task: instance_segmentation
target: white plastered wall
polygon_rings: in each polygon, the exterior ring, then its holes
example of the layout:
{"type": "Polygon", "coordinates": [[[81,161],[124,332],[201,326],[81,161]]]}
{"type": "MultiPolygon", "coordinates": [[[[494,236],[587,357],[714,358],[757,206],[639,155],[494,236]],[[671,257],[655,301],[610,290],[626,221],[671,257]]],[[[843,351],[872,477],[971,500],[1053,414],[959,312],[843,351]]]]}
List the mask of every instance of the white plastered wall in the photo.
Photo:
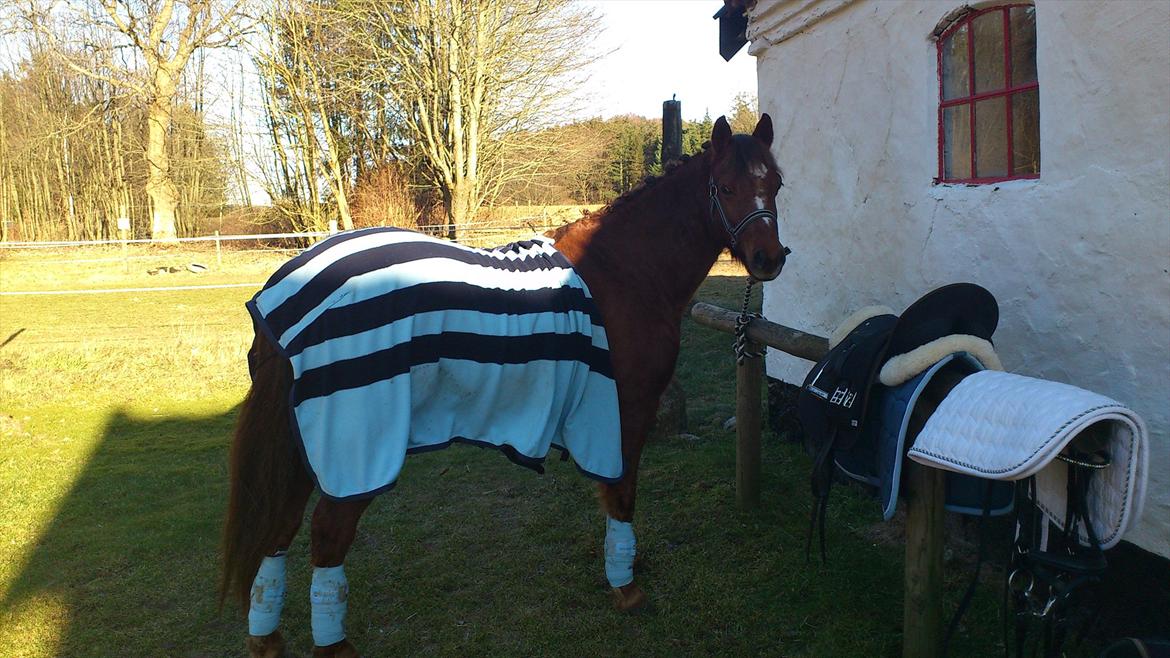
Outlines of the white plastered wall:
{"type": "MultiPolygon", "coordinates": [[[[832,0],[760,0],[750,14],[751,53],[758,58],[760,108],[774,118],[776,134],[774,149],[787,183],[779,195],[782,240],[794,251],[782,276],[765,287],[764,311],[769,320],[827,336],[853,310],[879,302],[899,311],[930,289],[954,281],[974,281],[989,289],[999,301],[1002,317],[994,339],[1006,368],[1020,374],[1069,383],[1113,397],[1137,410],[1149,426],[1152,447],[1144,518],[1126,539],[1170,558],[1170,38],[1170,3],[1036,1],[1041,118],[1041,179],[976,186],[932,185],[937,172],[937,60],[931,32],[960,3],[832,0]]],[[[767,358],[769,376],[799,384],[812,364],[772,350],[767,358]]]]}

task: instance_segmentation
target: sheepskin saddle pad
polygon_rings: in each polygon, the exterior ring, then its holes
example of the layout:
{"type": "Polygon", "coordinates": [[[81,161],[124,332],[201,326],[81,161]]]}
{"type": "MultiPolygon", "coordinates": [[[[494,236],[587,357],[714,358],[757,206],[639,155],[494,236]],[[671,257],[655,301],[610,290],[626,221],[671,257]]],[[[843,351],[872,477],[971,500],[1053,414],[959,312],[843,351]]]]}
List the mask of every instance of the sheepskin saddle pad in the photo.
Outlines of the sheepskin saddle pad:
{"type": "Polygon", "coordinates": [[[393,487],[408,453],[445,447],[455,441],[499,448],[515,462],[539,469],[550,447],[562,449],[588,477],[615,483],[623,474],[617,397],[603,322],[585,283],[549,239],[536,238],[489,250],[472,248],[401,229],[375,228],[339,233],[315,245],[282,266],[247,305],[255,324],[291,363],[294,379],[290,396],[292,423],[306,464],[323,494],[334,499],[364,498],[393,487]]]}

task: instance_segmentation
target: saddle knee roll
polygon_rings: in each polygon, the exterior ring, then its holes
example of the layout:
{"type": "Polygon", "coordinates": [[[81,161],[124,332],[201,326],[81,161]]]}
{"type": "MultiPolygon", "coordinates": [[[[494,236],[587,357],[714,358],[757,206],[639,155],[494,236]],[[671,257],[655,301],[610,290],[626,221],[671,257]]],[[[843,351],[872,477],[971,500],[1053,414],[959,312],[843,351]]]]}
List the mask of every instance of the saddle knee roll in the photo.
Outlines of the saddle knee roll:
{"type": "Polygon", "coordinates": [[[347,609],[348,585],[343,566],[339,565],[335,567],[314,567],[310,592],[311,614],[311,626],[314,644],[319,647],[329,646],[345,640],[344,621],[347,609]]]}
{"type": "Polygon", "coordinates": [[[251,589],[248,613],[249,635],[261,637],[273,633],[278,627],[286,592],[285,580],[286,568],[286,556],[282,554],[274,556],[268,556],[263,559],[256,575],[251,589]]]}
{"type": "Polygon", "coordinates": [[[636,541],[631,523],[621,522],[607,516],[607,527],[605,543],[605,569],[607,578],[610,585],[615,588],[629,584],[633,579],[633,565],[636,554],[636,541]]]}

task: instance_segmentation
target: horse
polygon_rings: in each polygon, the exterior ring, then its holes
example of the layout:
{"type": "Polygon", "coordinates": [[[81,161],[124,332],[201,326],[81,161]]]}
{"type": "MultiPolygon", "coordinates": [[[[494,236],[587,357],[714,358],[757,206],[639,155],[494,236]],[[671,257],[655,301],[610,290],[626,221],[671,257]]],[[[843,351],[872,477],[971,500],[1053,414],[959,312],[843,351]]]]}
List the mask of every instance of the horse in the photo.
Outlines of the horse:
{"type": "MultiPolygon", "coordinates": [[[[715,121],[709,142],[700,154],[677,162],[661,177],[651,178],[602,209],[549,233],[551,247],[583,281],[603,323],[609,361],[593,367],[612,379],[616,437],[597,436],[594,441],[609,441],[620,454],[620,470],[598,480],[600,505],[606,516],[605,569],[616,609],[625,611],[643,607],[648,598],[632,577],[636,542],[632,527],[640,457],[663,393],[673,374],[679,351],[681,324],[687,305],[721,253],[726,249],[758,281],[777,278],[790,252],[780,241],[776,197],[783,179],[771,151],[774,133],[770,116],[763,114],[751,134],[733,134],[724,116],[715,121]]],[[[342,565],[357,532],[358,520],[384,486],[355,495],[327,491],[318,477],[333,465],[310,464],[294,412],[294,367],[276,337],[258,328],[248,358],[253,382],[240,410],[230,450],[230,492],[223,532],[219,602],[235,597],[248,612],[249,630],[245,645],[252,658],[281,656],[285,645],[278,626],[284,595],[284,554],[302,524],[310,494],[318,487],[323,491],[311,515],[312,619],[315,657],[351,657],[359,654],[343,633],[348,587],[342,565]]],[[[542,248],[536,243],[526,243],[525,250],[542,248]]]]}

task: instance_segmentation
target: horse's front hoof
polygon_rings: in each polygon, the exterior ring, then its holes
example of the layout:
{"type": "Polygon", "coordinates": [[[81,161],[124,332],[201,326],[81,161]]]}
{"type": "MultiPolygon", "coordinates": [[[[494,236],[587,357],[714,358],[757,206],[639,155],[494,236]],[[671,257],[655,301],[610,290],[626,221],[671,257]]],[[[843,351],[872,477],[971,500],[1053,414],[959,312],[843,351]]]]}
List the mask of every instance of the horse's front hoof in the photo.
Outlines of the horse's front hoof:
{"type": "Polygon", "coordinates": [[[360,658],[360,654],[353,645],[345,639],[338,643],[322,647],[314,646],[312,654],[313,658],[360,658]]]}
{"type": "Polygon", "coordinates": [[[633,582],[617,588],[613,588],[614,604],[617,610],[625,612],[639,610],[646,606],[648,599],[644,591],[633,582]]]}
{"type": "Polygon", "coordinates": [[[246,640],[246,646],[249,658],[283,658],[287,655],[285,651],[285,642],[279,630],[265,636],[255,636],[249,635],[246,640]]]}

